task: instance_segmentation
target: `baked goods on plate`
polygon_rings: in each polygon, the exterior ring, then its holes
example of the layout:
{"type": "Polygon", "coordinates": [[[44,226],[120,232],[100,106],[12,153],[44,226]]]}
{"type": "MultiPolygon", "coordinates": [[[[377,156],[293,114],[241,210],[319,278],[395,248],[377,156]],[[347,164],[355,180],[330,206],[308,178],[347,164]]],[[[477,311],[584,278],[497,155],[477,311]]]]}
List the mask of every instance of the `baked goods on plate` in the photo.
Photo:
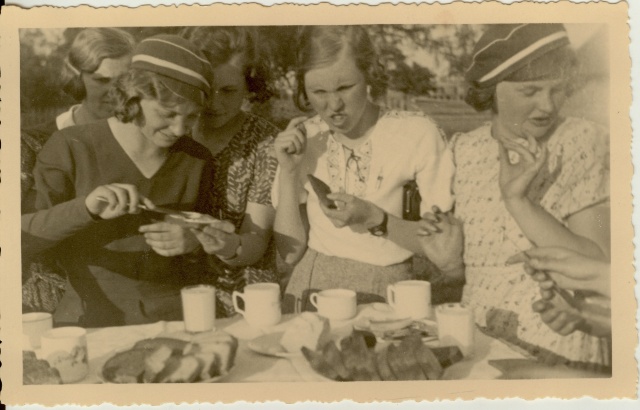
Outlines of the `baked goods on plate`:
{"type": "Polygon", "coordinates": [[[403,338],[399,344],[389,343],[373,346],[367,345],[365,333],[355,330],[351,335],[340,340],[338,344],[331,342],[325,345],[323,349],[314,351],[305,347],[301,348],[304,356],[313,370],[327,379],[338,381],[438,380],[442,377],[444,369],[461,360],[463,356],[457,347],[443,347],[431,348],[425,345],[419,335],[414,334],[403,338]]]}
{"type": "Polygon", "coordinates": [[[181,212],[173,214],[167,215],[167,221],[183,226],[188,227],[197,227],[203,225],[207,225],[217,220],[210,216],[196,212],[181,211],[181,212]]]}
{"type": "Polygon", "coordinates": [[[398,316],[390,305],[382,303],[375,303],[360,314],[353,324],[354,329],[372,332],[381,341],[398,341],[410,335],[419,335],[425,342],[437,340],[437,324],[433,321],[427,319],[415,320],[398,316]]]}
{"type": "Polygon", "coordinates": [[[50,364],[45,360],[40,360],[33,351],[23,351],[23,384],[26,385],[62,384],[62,379],[57,369],[50,366],[50,364]]]}
{"type": "Polygon", "coordinates": [[[117,383],[177,383],[214,382],[219,380],[226,375],[233,366],[238,344],[237,339],[229,334],[218,332],[214,336],[195,341],[187,341],[179,338],[165,337],[159,337],[141,340],[129,349],[118,352],[108,359],[102,368],[101,375],[106,382],[117,383]]]}

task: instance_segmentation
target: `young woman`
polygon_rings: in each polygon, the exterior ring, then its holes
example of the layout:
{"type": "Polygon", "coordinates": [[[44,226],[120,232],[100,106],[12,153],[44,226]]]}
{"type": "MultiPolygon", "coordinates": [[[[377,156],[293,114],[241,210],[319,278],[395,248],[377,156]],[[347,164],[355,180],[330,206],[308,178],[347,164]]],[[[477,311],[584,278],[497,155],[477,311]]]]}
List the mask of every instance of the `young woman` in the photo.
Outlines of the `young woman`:
{"type": "Polygon", "coordinates": [[[423,196],[422,210],[429,210],[435,205],[447,212],[453,203],[450,186],[453,173],[453,162],[443,137],[435,123],[423,114],[399,111],[384,111],[372,101],[384,94],[387,77],[364,27],[356,26],[306,26],[301,30],[297,52],[297,101],[301,108],[312,108],[317,116],[292,120],[287,129],[276,137],[275,149],[280,166],[273,193],[276,210],[275,229],[279,250],[286,262],[296,265],[286,290],[285,303],[290,311],[296,304],[304,310],[308,308],[308,295],[313,290],[339,287],[357,290],[359,302],[384,300],[387,285],[400,280],[413,278],[411,263],[413,241],[387,235],[387,225],[400,220],[402,212],[403,185],[415,180],[423,196]],[[309,183],[308,173],[327,183],[332,192],[328,197],[337,203],[333,210],[321,202],[309,183]],[[378,212],[367,213],[369,205],[377,205],[378,212]]]}
{"type": "Polygon", "coordinates": [[[211,157],[207,149],[188,137],[210,91],[210,64],[188,41],[176,36],[160,35],[144,40],[136,47],[129,72],[115,85],[116,115],[108,119],[80,126],[66,128],[54,134],[41,151],[34,171],[37,193],[36,212],[22,216],[23,253],[28,256],[56,247],[57,261],[68,275],[67,289],[54,314],[56,324],[74,324],[86,327],[97,327],[181,319],[179,288],[202,280],[204,262],[197,263],[197,254],[178,257],[165,257],[199,248],[196,240],[166,241],[176,225],[158,221],[163,214],[140,210],[140,203],[151,209],[157,204],[178,210],[210,212],[211,157]],[[139,231],[151,224],[153,231],[144,235],[139,231]]]}
{"type": "MultiPolygon", "coordinates": [[[[135,44],[133,37],[125,31],[114,28],[87,28],[77,34],[65,59],[61,75],[62,88],[79,103],[50,121],[21,130],[21,178],[22,212],[33,212],[35,197],[33,170],[37,155],[51,135],[56,131],[70,126],[83,124],[110,117],[113,113],[113,104],[108,93],[115,80],[127,71],[135,44]]],[[[23,260],[23,305],[26,310],[53,311],[64,291],[64,276],[47,255],[43,254],[36,260],[23,260]]]]}
{"type": "Polygon", "coordinates": [[[273,223],[275,212],[272,206],[270,194],[277,165],[272,143],[279,129],[266,120],[243,110],[245,102],[263,102],[271,97],[266,62],[261,58],[255,36],[249,29],[240,27],[192,27],[181,33],[208,57],[213,69],[212,91],[206,107],[194,130],[193,138],[207,147],[214,156],[213,179],[214,216],[220,220],[195,233],[210,257],[209,261],[218,274],[216,285],[219,315],[230,316],[235,313],[230,297],[234,290],[242,290],[246,284],[261,282],[279,282],[275,261],[275,248],[272,238],[273,223]]]}
{"type": "MultiPolygon", "coordinates": [[[[559,24],[495,25],[488,29],[476,46],[473,61],[466,75],[470,85],[467,102],[478,110],[493,110],[492,121],[470,132],[454,136],[456,215],[463,223],[466,281],[462,301],[474,309],[477,323],[493,334],[516,344],[545,361],[562,361],[591,366],[608,364],[608,353],[603,340],[580,331],[562,337],[546,326],[532,306],[539,297],[538,286],[520,265],[504,265],[510,256],[535,246],[560,246],[592,257],[607,260],[609,253],[609,206],[608,134],[595,124],[581,119],[561,117],[560,110],[570,90],[570,80],[576,73],[576,59],[563,26],[559,24]]],[[[572,322],[573,330],[583,321],[578,311],[557,295],[546,305],[546,309],[564,311],[567,322],[572,322]]]]}

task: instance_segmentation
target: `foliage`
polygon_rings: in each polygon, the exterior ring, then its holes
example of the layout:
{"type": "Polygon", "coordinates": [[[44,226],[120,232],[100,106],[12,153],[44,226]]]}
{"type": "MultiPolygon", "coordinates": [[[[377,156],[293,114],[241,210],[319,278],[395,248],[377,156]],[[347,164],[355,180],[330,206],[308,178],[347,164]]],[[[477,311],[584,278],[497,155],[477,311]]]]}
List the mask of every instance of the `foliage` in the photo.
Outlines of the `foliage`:
{"type": "MultiPolygon", "coordinates": [[[[432,68],[410,60],[407,55],[420,50],[431,54],[436,64],[448,65],[447,78],[460,79],[469,63],[474,43],[482,30],[482,26],[462,25],[372,25],[366,27],[381,54],[381,60],[388,70],[391,88],[412,95],[430,95],[437,87],[438,79],[432,68]]],[[[20,30],[21,98],[21,109],[23,113],[51,111],[52,107],[67,107],[74,102],[64,94],[59,83],[59,74],[66,54],[74,37],[82,28],[20,30]],[[57,37],[51,34],[57,30],[57,37]]],[[[289,99],[294,87],[291,71],[295,65],[295,39],[298,26],[261,26],[256,28],[261,51],[272,69],[272,79],[281,99],[289,99]]],[[[160,33],[178,33],[182,27],[124,27],[138,40],[160,33]]]]}

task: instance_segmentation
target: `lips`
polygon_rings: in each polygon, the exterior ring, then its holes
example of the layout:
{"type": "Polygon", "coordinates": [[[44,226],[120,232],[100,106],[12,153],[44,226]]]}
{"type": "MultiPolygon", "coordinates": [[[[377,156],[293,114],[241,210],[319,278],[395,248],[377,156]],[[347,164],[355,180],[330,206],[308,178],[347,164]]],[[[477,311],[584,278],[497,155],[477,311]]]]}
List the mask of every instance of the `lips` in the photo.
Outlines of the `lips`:
{"type": "Polygon", "coordinates": [[[179,140],[179,137],[174,135],[169,135],[161,132],[160,134],[167,140],[173,143],[173,142],[177,141],[178,138],[179,140]]]}
{"type": "Polygon", "coordinates": [[[547,127],[553,124],[554,120],[554,118],[545,116],[546,117],[534,117],[529,119],[529,122],[538,127],[547,127]]]}
{"type": "Polygon", "coordinates": [[[343,113],[336,113],[338,114],[334,114],[330,115],[331,120],[333,124],[337,126],[341,125],[345,123],[347,119],[347,115],[343,113]]]}

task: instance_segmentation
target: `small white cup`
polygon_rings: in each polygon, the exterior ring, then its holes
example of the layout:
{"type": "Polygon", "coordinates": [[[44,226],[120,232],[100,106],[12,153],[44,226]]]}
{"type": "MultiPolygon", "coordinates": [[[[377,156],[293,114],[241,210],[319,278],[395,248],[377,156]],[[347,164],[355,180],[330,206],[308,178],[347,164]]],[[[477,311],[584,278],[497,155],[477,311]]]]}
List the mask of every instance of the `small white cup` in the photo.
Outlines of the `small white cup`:
{"type": "Polygon", "coordinates": [[[397,282],[387,287],[387,303],[392,306],[397,315],[401,317],[405,317],[415,319],[423,319],[432,315],[431,302],[431,286],[429,282],[420,280],[407,280],[397,282]]]}
{"type": "Polygon", "coordinates": [[[332,320],[346,320],[355,317],[357,312],[356,291],[345,289],[329,289],[311,294],[309,298],[311,303],[317,310],[319,315],[332,320]]]}
{"type": "Polygon", "coordinates": [[[86,330],[79,327],[62,327],[49,330],[42,335],[41,340],[41,348],[39,352],[39,357],[49,362],[51,366],[57,369],[60,374],[63,383],[71,383],[79,381],[83,379],[87,376],[89,370],[86,335],[86,330]]]}
{"type": "Polygon", "coordinates": [[[457,303],[449,303],[437,306],[436,311],[436,316],[438,327],[438,335],[440,342],[443,346],[452,345],[458,346],[465,357],[473,355],[475,326],[473,311],[469,308],[457,303]]]}
{"type": "Polygon", "coordinates": [[[250,326],[257,328],[264,328],[276,325],[281,321],[281,314],[280,287],[277,283],[256,283],[245,286],[244,292],[233,291],[232,296],[232,301],[235,310],[242,315],[250,326]],[[244,309],[239,308],[238,299],[242,299],[244,303],[244,309]]]}
{"type": "Polygon", "coordinates": [[[53,328],[52,315],[46,312],[33,312],[29,313],[22,314],[22,333],[28,337],[29,344],[25,343],[24,349],[27,350],[38,349],[41,345],[41,337],[44,333],[53,328]]]}
{"type": "Polygon", "coordinates": [[[185,287],[181,289],[181,295],[183,314],[183,318],[186,332],[204,332],[213,330],[215,325],[216,306],[215,305],[215,287],[210,285],[196,285],[185,287]]]}

